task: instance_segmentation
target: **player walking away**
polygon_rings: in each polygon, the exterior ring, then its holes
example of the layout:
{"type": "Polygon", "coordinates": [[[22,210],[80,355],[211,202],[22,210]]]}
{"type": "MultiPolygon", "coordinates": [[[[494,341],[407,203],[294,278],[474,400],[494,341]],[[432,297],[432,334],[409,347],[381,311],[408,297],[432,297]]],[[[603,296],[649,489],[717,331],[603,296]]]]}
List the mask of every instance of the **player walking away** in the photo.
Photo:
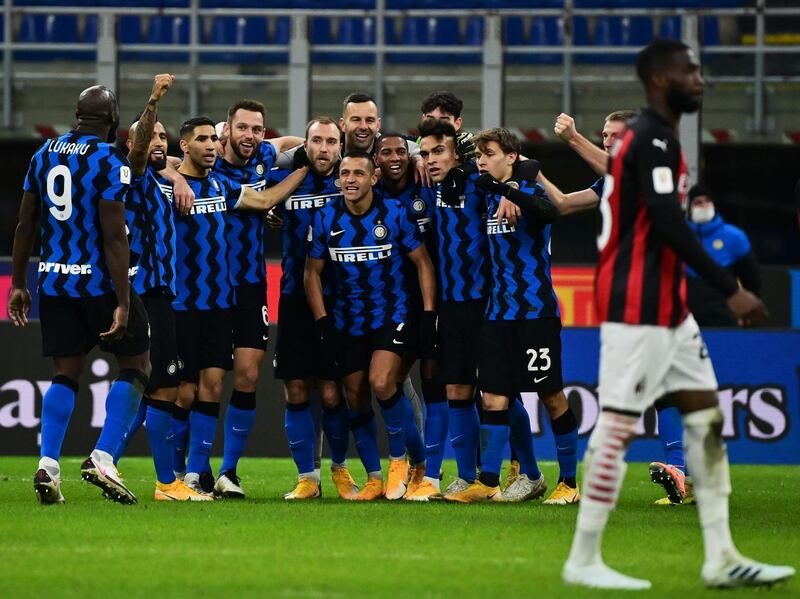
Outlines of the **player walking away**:
{"type": "MultiPolygon", "coordinates": [[[[327,117],[318,117],[308,122],[303,149],[295,153],[296,168],[308,165],[308,173],[296,190],[274,209],[281,221],[282,245],[281,293],[279,303],[277,343],[275,354],[275,378],[283,380],[286,403],[285,429],[290,451],[298,469],[298,481],[294,489],[283,497],[288,500],[308,499],[321,496],[320,473],[316,470],[314,449],[317,434],[309,396],[315,389],[319,391],[322,407],[321,427],[328,440],[332,458],[331,473],[340,498],[349,499],[358,491],[347,467],[346,459],[349,442],[349,423],[346,405],[340,398],[335,370],[324,362],[303,282],[308,245],[307,240],[314,213],[342,195],[339,179],[339,154],[341,147],[340,131],[335,121],[327,117]]],[[[267,185],[272,186],[286,179],[294,169],[275,169],[270,173],[267,185]]],[[[331,285],[328,267],[323,274],[323,293],[326,306],[330,306],[331,285]]]]}
{"type": "Polygon", "coordinates": [[[595,289],[599,316],[602,323],[599,392],[601,412],[589,442],[584,464],[584,491],[572,548],[562,573],[564,582],[598,588],[621,589],[647,589],[651,582],[623,575],[603,564],[600,547],[607,520],[616,502],[625,472],[625,453],[640,415],[657,398],[670,393],[683,414],[687,463],[692,471],[705,552],[702,577],[707,587],[729,587],[767,585],[794,576],[795,568],[762,564],[742,557],[733,544],[729,526],[728,497],[731,491],[727,453],[721,434],[723,417],[718,404],[714,371],[697,324],[686,307],[684,261],[728,298],[730,308],[747,326],[764,319],[767,310],[755,296],[744,289],[706,254],[689,228],[681,209],[687,186],[686,166],[675,134],[681,114],[697,111],[701,103],[703,81],[697,60],[686,44],[673,40],[655,40],[638,55],[636,72],[644,85],[648,105],[613,150],[601,205],[603,224],[598,240],[600,256],[595,289]]]}
{"type": "MultiPolygon", "coordinates": [[[[163,125],[157,121],[157,103],[175,81],[171,74],[156,75],[149,101],[139,119],[131,126],[127,143],[133,178],[126,211],[130,234],[131,266],[130,271],[131,287],[141,297],[150,325],[150,346],[151,375],[136,417],[115,456],[117,462],[131,437],[145,419],[157,478],[155,500],[203,501],[211,498],[191,489],[175,477],[172,467],[173,439],[171,416],[177,395],[179,362],[175,334],[175,316],[171,305],[176,293],[175,280],[175,229],[172,203],[173,185],[158,173],[166,168],[167,135],[163,125]]],[[[185,179],[178,174],[176,179],[188,189],[185,179]]]]}
{"type": "Polygon", "coordinates": [[[457,152],[463,161],[474,161],[476,156],[474,143],[472,134],[462,130],[463,122],[462,115],[463,101],[450,91],[435,91],[425,97],[421,105],[421,122],[430,124],[437,121],[447,123],[453,126],[457,134],[457,152]]]}
{"type": "Polygon", "coordinates": [[[185,157],[179,168],[195,194],[195,202],[189,213],[176,219],[176,247],[177,295],[173,303],[176,314],[176,323],[178,354],[183,362],[177,400],[173,414],[175,445],[173,467],[179,477],[185,471],[184,482],[194,490],[209,493],[216,489],[209,461],[210,451],[215,437],[224,375],[232,366],[234,286],[229,267],[229,248],[226,233],[226,214],[229,209],[268,210],[279,201],[280,194],[289,192],[305,177],[305,169],[301,169],[286,180],[281,186],[260,192],[211,171],[216,159],[214,122],[205,117],[196,117],[186,121],[181,127],[180,145],[185,157]],[[188,464],[183,461],[188,436],[191,436],[188,464]]]}
{"type": "MultiPolygon", "coordinates": [[[[377,449],[374,415],[370,406],[371,391],[377,396],[389,437],[390,463],[385,495],[388,499],[401,499],[407,490],[408,470],[407,451],[413,467],[424,471],[425,451],[420,433],[414,421],[410,402],[397,383],[408,342],[408,305],[402,271],[403,252],[415,263],[426,312],[435,308],[435,282],[433,268],[416,225],[400,202],[373,197],[372,187],[376,182],[375,167],[370,154],[355,150],[343,157],[339,172],[343,195],[315,212],[305,273],[305,288],[320,338],[326,364],[336,363],[351,414],[351,426],[359,453],[368,475],[368,482],[353,499],[370,501],[385,494],[377,449]],[[334,270],[335,291],[333,307],[330,315],[324,303],[321,274],[327,259],[334,270]]],[[[435,328],[423,332],[426,353],[435,342],[435,328]]]]}
{"type": "Polygon", "coordinates": [[[104,426],[92,454],[81,465],[81,478],[101,488],[108,498],[124,504],[136,503],[136,496],[126,487],[113,463],[113,455],[135,415],[150,373],[148,323],[144,307],[128,282],[129,248],[125,230],[125,201],[131,182],[131,170],[127,160],[113,145],[119,120],[117,98],[110,89],[96,85],[81,92],[76,109],[77,125],[73,131],[45,143],[32,158],[26,177],[13,251],[12,291],[9,300],[9,316],[16,326],[26,326],[31,305],[26,276],[38,222],[41,216],[39,263],[39,294],[43,355],[53,358],[54,377],[42,401],[41,459],[34,480],[34,491],[42,504],[63,503],[59,457],[74,405],[85,355],[96,345],[116,356],[120,371],[107,396],[104,426]]]}
{"type": "MultiPolygon", "coordinates": [[[[563,113],[558,116],[554,128],[555,133],[579,154],[590,167],[601,177],[588,189],[565,194],[541,174],[538,179],[559,209],[561,216],[597,206],[603,193],[604,178],[607,168],[608,154],[616,141],[621,138],[628,121],[636,115],[635,111],[619,110],[606,116],[602,132],[603,151],[577,131],[572,117],[563,113]]],[[[654,503],[663,506],[694,504],[693,487],[685,465],[682,437],[683,431],[680,411],[668,396],[655,402],[658,418],[658,432],[665,456],[665,462],[654,461],[649,465],[650,480],[664,488],[667,495],[654,503]]]]}
{"type": "MultiPolygon", "coordinates": [[[[425,402],[424,431],[426,470],[412,472],[405,498],[409,500],[422,501],[440,497],[440,475],[448,427],[448,413],[446,389],[439,379],[436,352],[422,353],[425,346],[422,334],[435,328],[436,315],[434,311],[425,311],[422,290],[417,280],[415,263],[407,259],[404,263],[404,273],[409,301],[408,327],[409,331],[409,342],[401,373],[401,380],[408,380],[408,373],[418,357],[421,361],[420,370],[423,397],[425,402]]],[[[433,220],[435,198],[431,188],[415,182],[410,166],[408,142],[401,133],[384,133],[377,141],[376,163],[382,174],[374,192],[385,200],[393,200],[401,202],[416,223],[429,254],[435,256],[436,249],[433,220]]]]}
{"type": "MultiPolygon", "coordinates": [[[[265,355],[268,339],[268,317],[266,301],[266,277],[264,247],[265,230],[263,213],[250,210],[236,210],[228,213],[226,219],[226,232],[229,254],[231,279],[234,287],[234,304],[231,310],[233,333],[233,387],[224,420],[224,454],[219,476],[214,487],[215,493],[222,497],[241,498],[245,497],[236,468],[244,450],[255,420],[256,396],[260,367],[265,355]]],[[[264,141],[265,108],[259,101],[244,99],[232,105],[222,132],[225,137],[224,154],[215,160],[213,172],[254,191],[265,190],[267,177],[279,153],[302,142],[299,137],[281,137],[264,141]]]]}

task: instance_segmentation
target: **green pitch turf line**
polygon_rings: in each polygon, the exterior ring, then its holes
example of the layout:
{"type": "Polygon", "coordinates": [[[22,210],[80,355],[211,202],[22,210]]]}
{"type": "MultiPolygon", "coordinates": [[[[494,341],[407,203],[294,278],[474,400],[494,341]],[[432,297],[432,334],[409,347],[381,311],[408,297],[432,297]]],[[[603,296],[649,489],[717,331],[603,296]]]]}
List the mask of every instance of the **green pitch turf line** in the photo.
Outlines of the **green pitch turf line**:
{"type": "MultiPolygon", "coordinates": [[[[540,503],[463,505],[382,501],[356,504],[337,500],[325,463],[323,470],[324,499],[289,504],[280,497],[294,485],[295,473],[290,459],[243,459],[239,471],[248,500],[187,504],[153,502],[153,466],[147,458],[127,458],[119,465],[130,487],[139,497],[139,505],[125,506],[104,501],[97,489],[79,480],[80,457],[62,459],[66,506],[39,506],[31,490],[36,458],[0,457],[0,597],[148,597],[305,597],[340,598],[365,597],[540,597],[547,598],[614,597],[620,594],[563,587],[559,574],[571,541],[577,509],[573,506],[545,506],[540,503]]],[[[630,464],[617,511],[613,514],[604,545],[605,561],[629,575],[652,579],[654,589],[637,597],[752,597],[753,591],[705,591],[698,580],[703,549],[694,506],[658,508],[650,504],[662,495],[648,479],[646,464],[630,464]]],[[[731,508],[734,536],[742,552],[752,558],[800,566],[799,508],[800,480],[794,467],[734,466],[732,473],[734,491],[731,508]]],[[[774,589],[770,597],[800,597],[800,584],[796,579],[774,589]]],[[[556,481],[557,465],[545,462],[544,471],[549,481],[556,481]]],[[[357,460],[350,461],[355,479],[363,483],[364,476],[357,460]]],[[[455,472],[453,463],[445,463],[445,485],[455,472]]]]}

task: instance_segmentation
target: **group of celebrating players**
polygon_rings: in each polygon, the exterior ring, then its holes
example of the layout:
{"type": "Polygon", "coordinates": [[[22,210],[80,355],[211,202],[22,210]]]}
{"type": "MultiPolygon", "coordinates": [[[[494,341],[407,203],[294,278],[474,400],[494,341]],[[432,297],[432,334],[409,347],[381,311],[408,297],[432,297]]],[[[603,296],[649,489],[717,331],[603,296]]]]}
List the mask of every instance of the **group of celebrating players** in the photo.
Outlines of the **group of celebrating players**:
{"type": "MultiPolygon", "coordinates": [[[[44,354],[53,358],[55,376],[43,399],[40,463],[33,485],[41,503],[62,503],[59,460],[86,353],[97,344],[116,355],[121,369],[108,394],[105,423],[94,450],[81,466],[81,475],[115,502],[136,503],[116,467],[130,437],[145,421],[157,477],[155,499],[201,501],[245,497],[237,469],[255,418],[257,384],[268,340],[264,238],[268,224],[281,230],[283,257],[274,372],[286,391],[285,431],[299,479],[286,500],[305,500],[321,496],[319,453],[323,436],[332,456],[331,476],[339,497],[350,500],[522,501],[543,496],[548,487],[537,463],[521,392],[537,392],[549,415],[561,473],[547,504],[580,503],[577,533],[563,576],[567,582],[610,588],[646,588],[649,584],[605,567],[599,554],[602,530],[619,493],[625,467],[623,454],[643,410],[666,394],[685,425],[686,449],[706,544],[705,582],[713,587],[771,583],[792,575],[794,569],[751,562],[736,552],[727,527],[728,463],[721,437],[714,371],[685,300],[684,261],[724,293],[734,313],[748,325],[764,317],[766,308],[706,255],[687,228],[681,209],[688,180],[674,131],[681,113],[698,109],[703,82],[691,51],[679,42],[658,40],[640,54],[637,67],[649,104],[639,115],[611,113],[604,124],[604,152],[577,134],[568,115],[560,115],[555,128],[604,178],[587,190],[564,194],[542,175],[539,162],[523,157],[518,137],[501,127],[471,135],[462,131],[461,101],[450,92],[435,92],[423,100],[418,140],[382,130],[378,107],[369,95],[354,92],[344,100],[341,118],[317,117],[308,122],[304,136],[264,140],[264,105],[251,99],[233,104],[224,123],[197,116],[180,125],[180,160],[167,157],[167,131],[157,119],[157,106],[175,78],[158,74],[147,105],[128,133],[127,158],[113,145],[120,116],[113,91],[96,85],[79,96],[76,129],[41,146],[26,176],[15,245],[10,317],[24,326],[31,302],[24,276],[40,219],[40,315],[44,354]],[[585,458],[583,499],[577,485],[577,422],[563,392],[559,309],[550,274],[550,226],[561,215],[599,205],[602,218],[596,297],[601,320],[600,415],[585,458]],[[233,370],[233,388],[225,414],[223,463],[215,479],[208,459],[217,431],[224,376],[233,370]],[[390,445],[388,475],[383,481],[372,400],[376,396],[390,445]],[[446,489],[439,487],[447,434],[456,456],[457,477],[446,489]],[[359,488],[346,465],[351,433],[367,479],[359,488]],[[500,482],[502,456],[509,443],[514,466],[503,489],[500,482]],[[421,401],[408,375],[419,360],[421,401]]],[[[687,499],[684,472],[670,463],[655,463],[650,474],[667,489],[671,504],[687,499]]]]}

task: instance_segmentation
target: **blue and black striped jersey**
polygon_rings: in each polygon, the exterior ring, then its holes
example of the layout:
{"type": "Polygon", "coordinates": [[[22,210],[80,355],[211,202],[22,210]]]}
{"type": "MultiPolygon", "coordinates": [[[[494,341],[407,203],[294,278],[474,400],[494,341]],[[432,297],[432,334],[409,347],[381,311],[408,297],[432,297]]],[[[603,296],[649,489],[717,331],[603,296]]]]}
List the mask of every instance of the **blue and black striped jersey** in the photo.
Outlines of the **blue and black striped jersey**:
{"type": "MultiPolygon", "coordinates": [[[[284,202],[276,206],[275,211],[282,220],[282,260],[281,295],[304,294],[304,271],[308,245],[308,237],[314,212],[342,194],[339,186],[337,166],[329,176],[320,176],[310,169],[304,180],[284,202]]],[[[287,169],[274,169],[269,176],[267,186],[271,187],[283,181],[293,170],[287,169]]],[[[330,268],[326,268],[323,275],[323,290],[326,294],[331,293],[330,268]]]]}
{"type": "Polygon", "coordinates": [[[353,215],[347,210],[344,199],[339,197],[314,213],[309,254],[313,258],[327,260],[334,271],[335,286],[333,312],[336,327],[350,335],[359,336],[392,323],[397,324],[405,321],[408,311],[403,272],[403,255],[416,249],[423,243],[418,228],[403,205],[399,201],[374,198],[371,207],[363,215],[353,215]]]}
{"type": "Polygon", "coordinates": [[[485,193],[474,185],[480,174],[473,165],[465,165],[464,169],[468,172],[463,201],[459,206],[449,206],[441,200],[441,184],[437,184],[435,188],[436,200],[435,221],[438,246],[437,251],[437,283],[440,299],[447,301],[465,301],[486,298],[489,292],[487,278],[488,247],[485,232],[486,204],[485,193]]]}
{"type": "Polygon", "coordinates": [[[130,249],[131,253],[130,270],[132,287],[139,294],[158,288],[168,290],[174,297],[176,293],[175,274],[176,235],[172,199],[172,185],[148,165],[143,175],[134,180],[126,207],[126,218],[130,234],[130,249]]]}
{"type": "Polygon", "coordinates": [[[206,178],[185,177],[195,196],[194,206],[186,216],[175,214],[176,232],[176,248],[177,294],[173,304],[174,310],[206,310],[232,307],[234,299],[234,292],[229,265],[229,256],[226,232],[226,221],[229,210],[233,210],[239,201],[242,189],[238,184],[212,172],[206,178]]]}
{"type": "MultiPolygon", "coordinates": [[[[260,283],[266,281],[264,245],[265,232],[263,212],[258,211],[236,211],[228,214],[228,225],[227,234],[231,259],[230,263],[232,280],[235,286],[252,283],[260,283]]],[[[255,153],[244,166],[240,167],[230,164],[222,158],[217,158],[212,172],[223,176],[240,185],[251,187],[257,191],[265,190],[267,177],[273,166],[277,156],[276,148],[266,140],[259,144],[255,153]]]]}
{"type": "Polygon", "coordinates": [[[73,131],[58,138],[47,141],[33,156],[24,181],[24,191],[38,195],[42,206],[39,276],[39,291],[47,296],[90,297],[113,292],[113,285],[105,263],[98,205],[100,201],[126,202],[131,182],[131,171],[128,161],[113,145],[101,141],[98,137],[73,131]]]}
{"type": "MultiPolygon", "coordinates": [[[[550,224],[538,223],[524,216],[520,216],[515,226],[510,226],[504,218],[500,223],[495,216],[502,198],[498,195],[487,193],[488,217],[486,227],[490,255],[492,286],[487,305],[486,318],[490,320],[526,320],[560,316],[557,298],[553,288],[550,270],[550,224]]],[[[531,194],[545,194],[543,189],[537,182],[519,181],[519,190],[531,194]]]]}

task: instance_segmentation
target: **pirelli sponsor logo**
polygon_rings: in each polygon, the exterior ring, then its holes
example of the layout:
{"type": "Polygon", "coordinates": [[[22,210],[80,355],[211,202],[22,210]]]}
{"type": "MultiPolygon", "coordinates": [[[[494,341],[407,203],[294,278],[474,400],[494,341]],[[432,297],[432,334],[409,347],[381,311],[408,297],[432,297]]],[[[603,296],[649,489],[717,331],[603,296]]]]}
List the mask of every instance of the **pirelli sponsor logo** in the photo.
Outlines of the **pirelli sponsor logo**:
{"type": "Polygon", "coordinates": [[[264,190],[266,186],[266,179],[261,179],[254,183],[243,184],[242,187],[247,187],[257,192],[264,190]]]}
{"type": "Polygon", "coordinates": [[[486,230],[488,235],[500,235],[513,232],[517,229],[508,223],[507,219],[503,219],[499,221],[495,218],[491,218],[487,220],[486,230]]]}
{"type": "Polygon", "coordinates": [[[320,194],[299,194],[291,196],[283,203],[286,210],[304,210],[324,207],[329,202],[343,195],[339,191],[338,193],[320,194]]]}
{"type": "Polygon", "coordinates": [[[384,245],[341,248],[328,248],[332,261],[346,263],[379,261],[390,257],[392,253],[392,244],[384,244],[384,245]]]}
{"type": "Polygon", "coordinates": [[[215,196],[213,197],[196,199],[189,213],[192,215],[207,214],[219,212],[226,212],[227,208],[226,199],[222,196],[215,196]]]}

